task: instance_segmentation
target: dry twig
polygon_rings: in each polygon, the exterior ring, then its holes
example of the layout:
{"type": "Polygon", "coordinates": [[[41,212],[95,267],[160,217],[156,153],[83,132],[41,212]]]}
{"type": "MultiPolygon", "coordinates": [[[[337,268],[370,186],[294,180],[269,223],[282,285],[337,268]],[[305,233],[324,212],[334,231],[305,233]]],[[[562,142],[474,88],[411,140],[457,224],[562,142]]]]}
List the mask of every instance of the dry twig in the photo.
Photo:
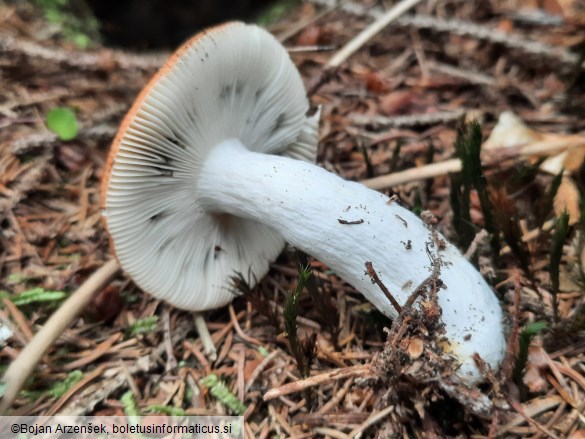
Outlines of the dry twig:
{"type": "Polygon", "coordinates": [[[331,58],[325,68],[334,69],[338,67],[372,38],[400,16],[418,4],[422,0],[401,0],[399,3],[383,14],[376,18],[376,21],[370,25],[350,41],[331,58]]]}
{"type": "Polygon", "coordinates": [[[263,398],[265,402],[288,394],[295,393],[322,383],[346,378],[359,376],[362,377],[368,377],[371,371],[371,367],[368,363],[367,365],[358,365],[349,367],[342,369],[337,369],[321,374],[302,379],[268,391],[263,398]]]}

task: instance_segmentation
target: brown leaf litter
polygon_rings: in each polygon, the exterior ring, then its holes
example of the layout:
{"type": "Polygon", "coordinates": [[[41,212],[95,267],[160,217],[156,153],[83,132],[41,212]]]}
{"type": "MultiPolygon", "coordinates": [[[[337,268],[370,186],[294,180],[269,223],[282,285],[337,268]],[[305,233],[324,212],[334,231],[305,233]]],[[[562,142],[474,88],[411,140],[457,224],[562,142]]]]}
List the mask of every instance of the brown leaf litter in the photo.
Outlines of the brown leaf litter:
{"type": "MultiPolygon", "coordinates": [[[[416,288],[418,301],[402,308],[399,319],[390,323],[318,261],[309,261],[320,291],[334,306],[333,316],[322,314],[309,297],[302,296],[298,328],[300,338],[316,333],[317,356],[309,376],[301,378],[283,328],[282,308],[285,295],[298,281],[296,258],[285,252],[258,286],[226,308],[207,313],[210,332],[217,349],[217,360],[206,359],[191,316],[145,295],[122,274],[108,284],[48,351],[12,406],[13,414],[122,415],[121,396],[130,389],[140,409],[163,405],[183,410],[187,414],[228,414],[198,381],[212,372],[222,378],[236,396],[246,404],[245,429],[247,437],[455,437],[582,438],[585,430],[585,242],[581,223],[585,121],[583,9],[577,0],[490,2],[419,2],[334,67],[329,63],[341,48],[386,12],[389,2],[312,0],[295,9],[271,29],[289,47],[317,47],[291,54],[311,92],[312,105],[322,105],[319,164],[347,179],[360,181],[396,172],[400,180],[386,180],[377,187],[396,195],[393,202],[432,212],[438,229],[456,241],[449,201],[449,172],[458,172],[453,146],[457,121],[463,116],[479,118],[487,143],[484,147],[486,176],[519,239],[494,258],[488,254],[485,235],[478,233],[468,254],[495,276],[497,293],[510,321],[509,356],[500,373],[485,369],[486,384],[468,390],[449,380],[450,361],[435,334],[440,333],[440,310],[434,298],[440,291],[440,273],[416,288]],[[553,302],[548,267],[554,216],[568,208],[574,230],[564,245],[560,273],[558,322],[553,321],[553,302]],[[549,328],[532,339],[522,383],[511,379],[520,334],[527,324],[546,320],[549,328]],[[83,376],[59,396],[49,391],[76,370],[83,376]],[[564,178],[549,207],[545,201],[552,180],[564,168],[564,178]],[[132,324],[158,317],[150,331],[131,333],[132,324]],[[522,154],[519,150],[536,145],[541,151],[522,154]],[[526,258],[526,267],[519,263],[517,248],[526,258]]],[[[81,52],[55,39],[43,39],[43,20],[26,5],[0,5],[0,250],[0,289],[6,291],[0,311],[0,322],[13,336],[0,342],[2,366],[14,360],[55,308],[43,303],[18,306],[8,299],[33,288],[72,292],[110,257],[108,237],[100,221],[99,186],[107,150],[123,114],[165,56],[136,54],[101,48],[81,52]],[[55,106],[74,107],[81,129],[76,139],[64,143],[45,127],[44,115],[55,106]]],[[[472,219],[479,233],[484,220],[478,204],[471,202],[472,219]]]]}

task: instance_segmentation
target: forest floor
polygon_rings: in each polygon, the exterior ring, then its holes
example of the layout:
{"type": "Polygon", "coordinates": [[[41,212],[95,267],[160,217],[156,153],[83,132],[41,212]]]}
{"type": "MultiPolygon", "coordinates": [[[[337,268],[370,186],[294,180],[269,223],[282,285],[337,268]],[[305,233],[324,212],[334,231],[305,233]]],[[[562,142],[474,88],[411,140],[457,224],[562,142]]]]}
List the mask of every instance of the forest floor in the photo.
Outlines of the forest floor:
{"type": "MultiPolygon", "coordinates": [[[[292,348],[282,313],[286,298],[299,282],[299,258],[286,250],[254,289],[240,283],[243,292],[230,306],[205,314],[218,354],[215,362],[206,358],[191,315],[144,294],[125,274],[118,274],[48,350],[11,405],[10,413],[21,415],[115,415],[127,413],[218,414],[245,413],[245,432],[251,437],[460,437],[585,438],[585,222],[583,195],[585,188],[585,8],[579,0],[469,2],[462,0],[420,2],[337,65],[331,61],[341,48],[384,13],[383,2],[314,0],[297,7],[269,29],[285,44],[304,78],[312,105],[322,107],[318,164],[342,176],[397,196],[402,204],[415,212],[430,211],[437,219],[436,227],[466,253],[493,285],[506,315],[508,354],[500,371],[483,370],[487,381],[478,388],[454,390],[439,379],[421,379],[417,372],[433,353],[415,349],[414,336],[393,337],[403,320],[389,321],[319,261],[309,259],[311,273],[327,307],[317,306],[309,293],[301,295],[296,332],[306,355],[292,348]],[[464,120],[479,120],[483,134],[483,171],[488,184],[473,187],[460,173],[454,144],[464,120]],[[218,401],[200,381],[211,373],[217,375],[244,406],[218,401]],[[484,228],[499,238],[499,246],[489,245],[484,228]],[[482,207],[482,194],[490,202],[482,207]]],[[[0,6],[0,359],[4,371],[63,300],[112,257],[107,233],[101,221],[100,183],[109,147],[120,121],[143,86],[169,54],[144,54],[99,47],[82,50],[56,36],[37,12],[20,3],[0,6]],[[74,110],[79,132],[66,142],[47,128],[46,115],[57,106],[74,110]]]]}

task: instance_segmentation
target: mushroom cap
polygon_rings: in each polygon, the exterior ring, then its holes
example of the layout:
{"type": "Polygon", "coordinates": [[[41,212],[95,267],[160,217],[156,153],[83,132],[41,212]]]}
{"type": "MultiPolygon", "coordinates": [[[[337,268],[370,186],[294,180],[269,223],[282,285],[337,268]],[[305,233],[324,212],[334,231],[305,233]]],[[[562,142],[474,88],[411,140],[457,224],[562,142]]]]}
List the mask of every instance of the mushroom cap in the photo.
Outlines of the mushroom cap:
{"type": "Polygon", "coordinates": [[[102,184],[102,203],[105,222],[111,237],[115,253],[122,267],[143,290],[180,308],[197,311],[223,306],[233,299],[230,277],[239,272],[252,284],[266,274],[270,264],[283,249],[284,241],[281,235],[267,226],[254,221],[206,210],[200,203],[198,192],[198,177],[209,151],[228,139],[237,139],[251,151],[281,155],[314,162],[316,158],[318,113],[309,119],[306,115],[309,107],[302,79],[285,49],[270,33],[256,26],[233,22],[199,33],[177,50],[143,90],[126,116],[112,145],[102,184]]]}

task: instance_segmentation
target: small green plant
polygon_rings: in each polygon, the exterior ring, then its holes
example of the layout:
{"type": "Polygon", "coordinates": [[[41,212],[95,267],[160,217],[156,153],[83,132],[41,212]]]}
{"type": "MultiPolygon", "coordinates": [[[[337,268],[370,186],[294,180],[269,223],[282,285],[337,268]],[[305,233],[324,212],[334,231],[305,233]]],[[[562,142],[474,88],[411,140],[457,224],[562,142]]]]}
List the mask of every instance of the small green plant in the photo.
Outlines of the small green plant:
{"type": "Polygon", "coordinates": [[[46,390],[30,390],[24,389],[19,392],[19,396],[28,400],[29,401],[33,401],[37,400],[42,397],[46,394],[46,390]]]}
{"type": "MultiPolygon", "coordinates": [[[[305,286],[314,304],[315,309],[317,310],[324,324],[324,328],[332,337],[332,342],[336,349],[339,349],[339,339],[340,328],[338,327],[339,315],[337,307],[333,303],[330,292],[324,289],[319,290],[319,288],[316,277],[312,275],[307,255],[297,249],[296,255],[299,263],[299,267],[302,271],[302,267],[309,269],[309,275],[305,281],[305,286]]],[[[302,272],[300,272],[300,277],[303,277],[302,272]]]]}
{"type": "Polygon", "coordinates": [[[200,380],[200,384],[210,389],[211,395],[219,401],[233,413],[236,415],[243,415],[247,408],[245,404],[237,398],[215,374],[210,374],[200,380]]]}
{"type": "Polygon", "coordinates": [[[476,233],[476,228],[472,222],[470,214],[470,185],[463,185],[463,180],[460,174],[450,174],[451,183],[450,200],[451,208],[453,212],[453,226],[458,236],[460,245],[464,248],[468,248],[473,240],[476,233]]]}
{"type": "Polygon", "coordinates": [[[371,161],[369,156],[368,149],[362,143],[358,146],[364,158],[364,161],[366,165],[366,178],[371,178],[375,176],[375,172],[374,167],[371,161]]]}
{"type": "Polygon", "coordinates": [[[9,284],[22,284],[30,280],[30,276],[29,278],[25,273],[21,273],[17,272],[9,275],[6,279],[9,284]]]}
{"type": "MultiPolygon", "coordinates": [[[[472,188],[476,190],[479,200],[484,219],[484,225],[490,236],[490,242],[492,249],[493,255],[499,255],[500,244],[499,239],[499,231],[493,216],[493,209],[490,200],[487,180],[483,172],[480,154],[482,141],[482,136],[480,124],[475,120],[468,123],[462,121],[458,128],[455,143],[455,147],[456,153],[462,164],[461,177],[459,187],[463,186],[463,192],[460,199],[460,208],[459,212],[455,211],[455,215],[463,213],[462,209],[467,208],[467,213],[463,219],[464,222],[470,222],[469,209],[469,196],[472,188]]],[[[470,238],[466,237],[466,241],[470,238]]]]}
{"type": "Polygon", "coordinates": [[[392,156],[389,161],[388,166],[389,164],[389,173],[397,172],[399,163],[401,156],[401,150],[404,144],[404,142],[400,140],[398,140],[393,151],[392,156]]]}
{"type": "Polygon", "coordinates": [[[299,300],[302,292],[311,276],[311,272],[309,266],[299,266],[299,279],[296,288],[288,294],[285,303],[283,313],[284,317],[286,334],[290,344],[291,350],[296,360],[298,369],[303,377],[309,377],[311,364],[315,357],[316,353],[316,334],[314,334],[302,342],[299,340],[297,330],[297,317],[299,313],[299,300]]]}
{"type": "Polygon", "coordinates": [[[171,416],[185,416],[185,410],[181,408],[169,406],[159,405],[151,405],[144,410],[149,413],[154,413],[165,414],[171,416]]]}
{"type": "Polygon", "coordinates": [[[67,377],[63,381],[54,383],[52,386],[46,389],[32,390],[22,390],[20,393],[21,396],[29,400],[33,401],[47,395],[49,395],[55,398],[60,398],[78,382],[83,378],[83,372],[79,370],[76,370],[69,373],[67,377]]]}
{"type": "Polygon", "coordinates": [[[56,134],[61,140],[66,141],[74,139],[78,133],[78,126],[76,117],[74,113],[71,109],[64,107],[52,108],[47,114],[46,119],[47,127],[56,134]]]}
{"type": "Polygon", "coordinates": [[[412,207],[412,211],[415,215],[420,217],[420,216],[423,211],[422,201],[421,197],[420,192],[417,188],[414,195],[414,202],[412,207]]]}
{"type": "Polygon", "coordinates": [[[138,334],[153,332],[156,330],[158,322],[158,316],[151,316],[141,319],[137,320],[130,326],[129,330],[132,337],[138,334]]]}
{"type": "Polygon", "coordinates": [[[292,9],[299,3],[298,0],[280,0],[273,2],[261,12],[255,22],[260,25],[265,27],[270,25],[276,22],[282,18],[286,13],[292,9]]]}
{"type": "Polygon", "coordinates": [[[17,306],[21,306],[33,303],[48,302],[58,302],[64,299],[68,295],[64,292],[60,291],[48,291],[41,287],[37,287],[23,292],[17,296],[11,298],[11,301],[17,306]]]}
{"type": "Polygon", "coordinates": [[[61,36],[66,40],[74,43],[78,48],[83,49],[87,48],[100,40],[99,29],[99,22],[87,4],[84,0],[35,0],[36,6],[42,11],[47,22],[57,27],[61,36]]]}
{"type": "Polygon", "coordinates": [[[125,290],[120,293],[120,297],[121,297],[127,305],[135,303],[140,300],[140,296],[137,294],[133,292],[127,291],[129,290],[125,290]]]}
{"type": "Polygon", "coordinates": [[[515,365],[512,373],[512,377],[514,381],[519,388],[524,397],[526,396],[527,390],[523,382],[523,378],[528,360],[529,348],[533,338],[546,328],[547,326],[546,322],[538,321],[539,322],[528,323],[520,333],[518,339],[518,353],[515,360],[515,365]]]}
{"type": "Polygon", "coordinates": [[[128,391],[123,394],[120,400],[122,404],[124,409],[124,413],[129,417],[136,417],[140,416],[140,412],[137,405],[132,391],[128,391]]]}
{"type": "Polygon", "coordinates": [[[83,372],[79,370],[76,370],[69,373],[67,377],[64,381],[55,383],[48,391],[53,397],[58,398],[62,397],[73,385],[80,381],[83,377],[83,372]]]}
{"type": "Polygon", "coordinates": [[[551,239],[551,247],[549,267],[551,286],[552,301],[554,317],[554,321],[558,323],[558,294],[560,281],[559,280],[560,265],[563,252],[563,245],[570,231],[569,220],[569,214],[566,210],[557,218],[554,232],[551,239]]]}

